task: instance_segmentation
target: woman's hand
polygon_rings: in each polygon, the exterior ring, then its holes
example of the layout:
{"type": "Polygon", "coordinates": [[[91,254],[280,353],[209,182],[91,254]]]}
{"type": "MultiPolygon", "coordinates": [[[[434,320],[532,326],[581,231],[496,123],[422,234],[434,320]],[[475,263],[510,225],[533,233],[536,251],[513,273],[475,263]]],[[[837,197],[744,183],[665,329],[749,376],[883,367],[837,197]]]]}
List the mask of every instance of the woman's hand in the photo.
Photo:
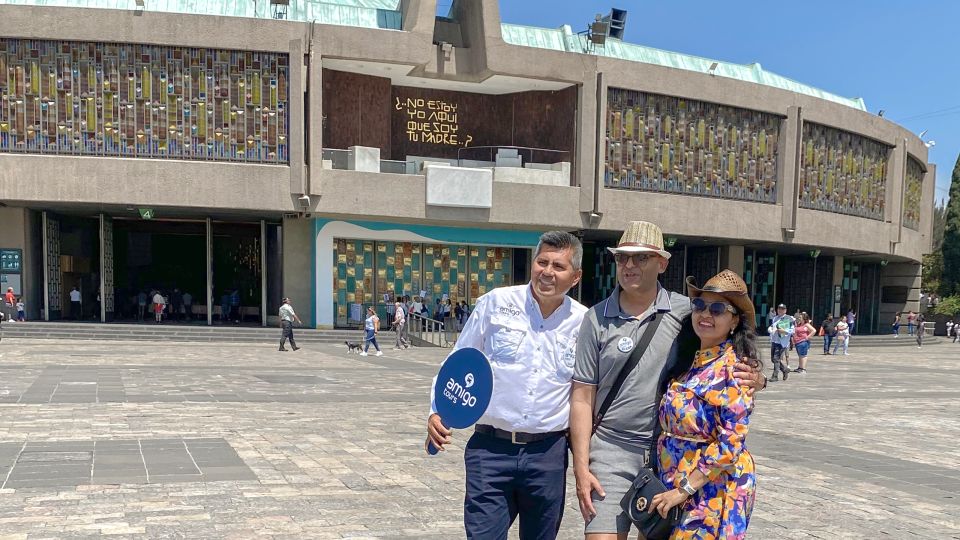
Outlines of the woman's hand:
{"type": "Polygon", "coordinates": [[[673,489],[654,496],[650,505],[648,512],[653,513],[655,509],[663,518],[667,518],[667,513],[674,507],[685,502],[689,496],[687,493],[680,489],[673,489]]]}

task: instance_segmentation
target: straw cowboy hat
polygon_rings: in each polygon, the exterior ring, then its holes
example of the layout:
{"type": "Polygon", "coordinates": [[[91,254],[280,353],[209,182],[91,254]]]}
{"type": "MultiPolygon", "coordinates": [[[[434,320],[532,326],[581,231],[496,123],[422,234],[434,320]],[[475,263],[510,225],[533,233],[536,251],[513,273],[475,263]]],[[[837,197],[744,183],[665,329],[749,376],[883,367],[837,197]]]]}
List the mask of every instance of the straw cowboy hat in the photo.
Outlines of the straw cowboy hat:
{"type": "Polygon", "coordinates": [[[634,221],[629,223],[616,247],[609,247],[608,249],[612,254],[623,253],[640,253],[645,252],[656,253],[668,260],[672,255],[664,249],[663,235],[661,229],[656,225],[652,223],[643,221],[634,221]]]}
{"type": "Polygon", "coordinates": [[[699,297],[704,292],[710,292],[721,295],[731,303],[738,311],[740,315],[751,328],[755,328],[755,310],[746,285],[742,278],[736,273],[727,268],[707,281],[701,289],[694,284],[694,276],[686,277],[687,295],[691,298],[699,297]]]}

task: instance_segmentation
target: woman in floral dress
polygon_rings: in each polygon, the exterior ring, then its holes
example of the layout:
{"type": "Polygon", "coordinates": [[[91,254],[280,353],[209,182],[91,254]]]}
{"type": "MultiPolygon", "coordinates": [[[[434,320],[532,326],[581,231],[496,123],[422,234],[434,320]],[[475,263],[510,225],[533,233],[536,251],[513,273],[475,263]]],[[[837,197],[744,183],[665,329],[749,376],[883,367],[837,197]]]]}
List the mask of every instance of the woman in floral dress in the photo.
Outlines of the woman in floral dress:
{"type": "Polygon", "coordinates": [[[665,515],[673,506],[682,505],[683,517],[671,535],[671,539],[741,539],[745,537],[755,497],[754,461],[744,444],[753,404],[753,394],[737,385],[732,369],[738,358],[759,358],[755,341],[755,312],[744,282],[735,272],[725,270],[709,280],[701,290],[692,284],[692,278],[687,278],[688,294],[691,298],[693,327],[702,344],[689,371],[671,382],[661,402],[660,423],[663,432],[658,443],[660,477],[665,486],[675,488],[654,497],[650,509],[665,515]]]}

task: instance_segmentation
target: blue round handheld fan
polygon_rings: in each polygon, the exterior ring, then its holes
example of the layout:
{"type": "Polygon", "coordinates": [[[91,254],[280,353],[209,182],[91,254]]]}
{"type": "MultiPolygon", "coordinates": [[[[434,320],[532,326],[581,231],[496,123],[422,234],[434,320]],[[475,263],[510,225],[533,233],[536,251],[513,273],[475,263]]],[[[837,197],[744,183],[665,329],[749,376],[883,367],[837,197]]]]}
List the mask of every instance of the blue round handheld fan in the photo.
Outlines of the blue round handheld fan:
{"type": "MultiPolygon", "coordinates": [[[[439,371],[434,388],[434,406],[444,426],[449,428],[462,429],[475,424],[486,410],[490,402],[493,390],[493,374],[489,361],[480,350],[473,348],[462,348],[452,353],[444,362],[439,371]]],[[[434,455],[439,451],[428,439],[426,448],[429,454],[434,455]]]]}

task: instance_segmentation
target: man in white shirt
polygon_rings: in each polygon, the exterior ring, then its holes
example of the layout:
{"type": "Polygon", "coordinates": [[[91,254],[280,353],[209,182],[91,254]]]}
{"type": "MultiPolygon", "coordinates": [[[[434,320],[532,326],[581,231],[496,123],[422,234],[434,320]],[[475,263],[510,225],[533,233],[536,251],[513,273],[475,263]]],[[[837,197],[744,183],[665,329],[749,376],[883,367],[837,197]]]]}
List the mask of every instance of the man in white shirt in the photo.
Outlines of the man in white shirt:
{"type": "Polygon", "coordinates": [[[294,352],[300,348],[295,343],[292,329],[294,320],[299,324],[303,324],[291,306],[289,298],[283,298],[281,307],[279,309],[280,324],[282,329],[282,335],[280,343],[279,351],[287,351],[284,345],[288,339],[294,352]]]}
{"type": "MultiPolygon", "coordinates": [[[[464,521],[467,538],[506,538],[511,525],[519,514],[521,538],[555,538],[562,518],[566,483],[569,400],[578,333],[586,308],[566,295],[581,279],[582,245],[577,238],[566,232],[552,231],[541,236],[532,267],[530,284],[498,288],[480,297],[454,348],[478,348],[489,358],[494,375],[494,390],[490,404],[465,448],[466,490],[464,505],[464,521]]],[[[451,440],[451,431],[444,427],[431,401],[431,414],[428,420],[428,437],[440,449],[451,440]]]]}
{"type": "Polygon", "coordinates": [[[394,308],[394,317],[393,324],[396,336],[395,350],[409,348],[409,342],[406,336],[406,326],[407,326],[405,313],[406,309],[401,301],[397,298],[394,308]]]}
{"type": "Polygon", "coordinates": [[[77,320],[80,320],[82,307],[81,306],[81,294],[76,286],[72,288],[69,294],[71,303],[71,317],[77,320]]]}

